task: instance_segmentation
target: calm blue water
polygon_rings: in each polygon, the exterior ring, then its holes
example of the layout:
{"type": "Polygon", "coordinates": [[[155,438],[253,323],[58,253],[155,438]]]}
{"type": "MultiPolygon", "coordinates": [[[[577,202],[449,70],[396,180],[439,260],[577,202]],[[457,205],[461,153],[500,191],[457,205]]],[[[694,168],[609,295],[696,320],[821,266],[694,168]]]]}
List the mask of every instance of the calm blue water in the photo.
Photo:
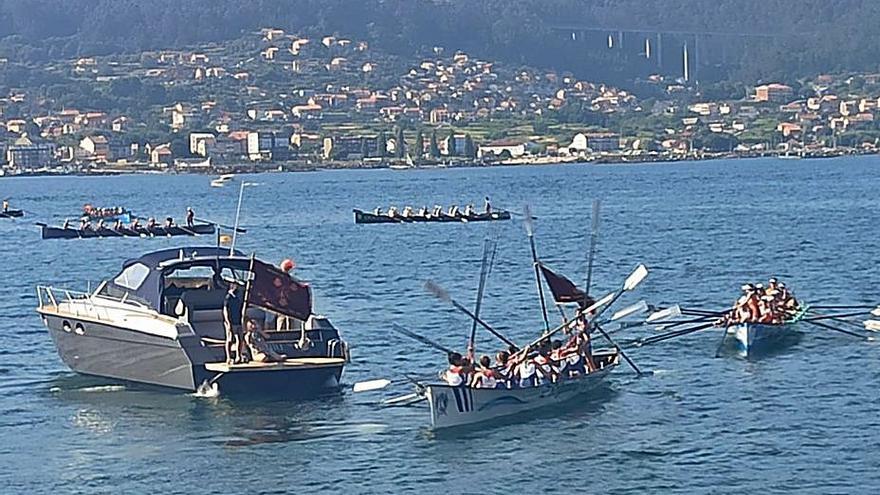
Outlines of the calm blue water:
{"type": "MultiPolygon", "coordinates": [[[[29,221],[0,222],[4,258],[0,305],[0,492],[303,493],[518,493],[596,491],[612,493],[877,492],[880,487],[880,415],[877,410],[880,347],[821,330],[809,331],[798,344],[776,355],[753,361],[712,358],[719,334],[700,334],[631,352],[640,367],[659,372],[639,380],[621,366],[609,391],[594,401],[515,424],[437,438],[426,432],[427,410],[416,409],[381,410],[374,405],[383,394],[350,394],[324,402],[232,401],[145,390],[74,375],[62,365],[34,310],[37,282],[83,289],[114,273],[124,259],[187,240],[40,241],[29,221]]],[[[266,175],[250,178],[261,184],[247,191],[242,222],[249,230],[238,246],[271,261],[293,256],[299,276],[313,282],[317,311],[329,316],[352,345],[354,362],[346,369],[345,382],[436,370],[442,357],[387,330],[394,321],[453,347],[463,347],[470,326],[467,319],[423,293],[422,282],[433,278],[468,305],[473,301],[483,237],[499,235],[498,262],[490,280],[483,315],[513,338],[525,342],[542,328],[523,227],[518,221],[481,225],[354,225],[350,208],[395,204],[448,204],[491,196],[495,205],[516,209],[530,203],[537,217],[538,253],[553,267],[582,281],[592,197],[603,199],[601,240],[594,280],[599,291],[611,290],[641,261],[653,270],[637,294],[655,304],[683,301],[716,308],[731,303],[741,282],[779,275],[807,302],[880,302],[877,223],[880,158],[869,157],[811,161],[743,161],[631,166],[556,166],[407,172],[353,171],[266,175]]],[[[180,215],[189,204],[203,217],[232,222],[238,188],[211,189],[208,178],[196,176],[137,176],[129,177],[0,179],[0,197],[13,196],[13,204],[57,222],[76,213],[83,203],[128,206],[142,215],[180,215]]],[[[493,351],[497,343],[483,336],[479,348],[493,351]]]]}

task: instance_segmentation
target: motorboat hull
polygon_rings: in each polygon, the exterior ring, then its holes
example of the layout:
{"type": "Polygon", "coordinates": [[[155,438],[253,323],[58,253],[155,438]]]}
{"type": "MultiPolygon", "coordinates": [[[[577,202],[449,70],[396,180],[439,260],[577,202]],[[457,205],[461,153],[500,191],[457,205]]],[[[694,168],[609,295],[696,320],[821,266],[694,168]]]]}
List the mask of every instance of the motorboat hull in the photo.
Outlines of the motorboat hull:
{"type": "Polygon", "coordinates": [[[81,374],[193,392],[205,386],[215,386],[222,395],[270,394],[288,397],[312,397],[338,392],[345,361],[341,358],[308,358],[293,360],[287,364],[245,365],[225,366],[223,346],[205,346],[200,337],[192,334],[171,338],[141,332],[87,319],[77,319],[69,315],[63,316],[41,312],[45,324],[63,362],[72,370],[81,374]]]}
{"type": "Polygon", "coordinates": [[[465,426],[494,420],[563,403],[578,398],[587,398],[596,389],[605,382],[608,375],[617,364],[617,359],[602,369],[580,377],[534,387],[506,389],[507,388],[484,389],[438,384],[425,385],[425,393],[430,409],[432,429],[437,430],[465,426]]]}
{"type": "Polygon", "coordinates": [[[764,324],[745,323],[730,327],[727,334],[733,337],[736,352],[741,356],[745,357],[750,355],[768,350],[782,343],[795,332],[796,325],[791,323],[774,325],[764,324]]]}

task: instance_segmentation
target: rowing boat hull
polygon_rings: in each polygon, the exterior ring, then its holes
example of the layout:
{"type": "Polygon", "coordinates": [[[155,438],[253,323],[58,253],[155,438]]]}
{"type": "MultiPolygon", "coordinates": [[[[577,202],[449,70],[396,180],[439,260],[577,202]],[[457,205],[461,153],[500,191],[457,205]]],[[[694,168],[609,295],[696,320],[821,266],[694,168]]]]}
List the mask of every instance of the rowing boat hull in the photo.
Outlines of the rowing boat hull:
{"type": "Polygon", "coordinates": [[[378,215],[360,210],[354,209],[354,213],[355,223],[360,224],[393,223],[461,223],[510,220],[511,216],[510,212],[504,211],[497,211],[489,213],[480,213],[471,215],[467,215],[460,214],[455,216],[444,214],[437,216],[432,215],[404,217],[400,215],[392,217],[385,215],[378,215]]]}
{"type": "Polygon", "coordinates": [[[0,211],[0,218],[18,218],[23,216],[24,214],[22,210],[8,210],[6,211],[0,211]]]}
{"type": "Polygon", "coordinates": [[[578,398],[585,398],[598,387],[604,383],[607,376],[617,364],[617,360],[602,369],[581,377],[536,387],[507,389],[484,389],[464,387],[457,387],[441,384],[431,384],[426,386],[426,397],[429,405],[431,417],[431,429],[438,430],[481,423],[560,404],[578,398]]]}
{"type": "Polygon", "coordinates": [[[45,224],[38,224],[41,228],[41,239],[69,239],[92,238],[123,237],[139,237],[144,236],[153,237],[158,236],[163,237],[205,235],[213,234],[216,227],[212,224],[200,224],[189,227],[174,226],[169,228],[157,227],[150,229],[143,227],[137,229],[123,228],[118,230],[110,228],[83,230],[49,226],[45,224]]]}
{"type": "Polygon", "coordinates": [[[753,354],[757,352],[765,351],[782,342],[796,331],[796,324],[792,323],[777,325],[745,323],[729,327],[728,334],[733,336],[736,349],[738,354],[745,357],[753,354]]]}

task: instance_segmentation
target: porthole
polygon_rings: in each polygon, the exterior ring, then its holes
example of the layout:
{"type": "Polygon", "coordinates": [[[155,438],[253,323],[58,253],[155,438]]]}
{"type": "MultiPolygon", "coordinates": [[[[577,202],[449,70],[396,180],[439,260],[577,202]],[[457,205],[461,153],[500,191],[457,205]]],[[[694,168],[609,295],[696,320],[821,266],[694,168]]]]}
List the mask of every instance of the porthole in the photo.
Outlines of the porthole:
{"type": "Polygon", "coordinates": [[[65,332],[70,333],[72,330],[72,328],[69,321],[64,320],[62,323],[62,328],[65,332]]]}
{"type": "Polygon", "coordinates": [[[75,327],[75,333],[78,335],[84,335],[85,332],[84,329],[83,325],[81,323],[77,323],[75,327]]]}

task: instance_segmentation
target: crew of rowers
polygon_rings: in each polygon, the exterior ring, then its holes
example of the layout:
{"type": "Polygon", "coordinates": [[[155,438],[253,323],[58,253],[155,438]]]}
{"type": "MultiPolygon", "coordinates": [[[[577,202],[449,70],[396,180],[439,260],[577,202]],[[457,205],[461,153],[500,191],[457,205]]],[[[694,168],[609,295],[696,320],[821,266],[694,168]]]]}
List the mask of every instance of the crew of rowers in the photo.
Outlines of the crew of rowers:
{"type": "Polygon", "coordinates": [[[95,208],[90,205],[86,205],[83,209],[84,215],[94,218],[103,218],[112,217],[120,215],[127,213],[123,207],[101,208],[95,208]]]}
{"type": "MultiPolygon", "coordinates": [[[[473,204],[468,204],[462,213],[458,205],[451,205],[445,213],[442,206],[436,205],[429,211],[426,205],[414,213],[412,206],[406,206],[401,212],[394,206],[390,207],[386,213],[378,206],[372,213],[377,216],[386,215],[393,218],[400,217],[404,218],[421,217],[440,217],[444,216],[457,217],[462,216],[469,217],[477,214],[473,204]]],[[[487,214],[492,212],[492,207],[489,198],[486,197],[484,203],[484,209],[483,213],[487,214]]]]}
{"type": "Polygon", "coordinates": [[[771,278],[766,288],[761,284],[747,284],[742,286],[743,295],[737,300],[732,309],[719,320],[716,324],[720,326],[724,326],[743,323],[782,324],[796,316],[800,309],[800,305],[794,296],[786,287],[784,283],[780,282],[775,278],[771,278]]]}
{"type": "Polygon", "coordinates": [[[497,353],[494,364],[488,355],[483,355],[475,362],[473,352],[469,351],[467,357],[455,352],[448,354],[448,368],[440,372],[440,379],[452,386],[466,386],[474,388],[525,388],[539,386],[546,383],[554,383],[588,374],[596,370],[597,366],[593,359],[589,333],[585,331],[585,323],[580,320],[573,324],[577,330],[567,341],[544,339],[530,352],[526,353],[512,346],[505,350],[497,353]]]}
{"type": "MultiPolygon", "coordinates": [[[[79,230],[84,231],[94,230],[92,231],[109,230],[120,231],[124,229],[135,231],[144,230],[150,231],[157,228],[168,229],[177,227],[172,217],[166,217],[164,224],[158,224],[155,218],[151,217],[147,219],[145,224],[140,223],[141,218],[133,217],[133,221],[126,227],[120,218],[117,218],[109,227],[103,218],[99,218],[98,222],[93,226],[89,216],[84,216],[80,218],[79,230]]],[[[190,228],[194,227],[195,213],[191,207],[187,207],[186,212],[186,227],[190,228]]],[[[62,228],[66,229],[70,228],[70,223],[69,219],[65,219],[62,228]]]]}

